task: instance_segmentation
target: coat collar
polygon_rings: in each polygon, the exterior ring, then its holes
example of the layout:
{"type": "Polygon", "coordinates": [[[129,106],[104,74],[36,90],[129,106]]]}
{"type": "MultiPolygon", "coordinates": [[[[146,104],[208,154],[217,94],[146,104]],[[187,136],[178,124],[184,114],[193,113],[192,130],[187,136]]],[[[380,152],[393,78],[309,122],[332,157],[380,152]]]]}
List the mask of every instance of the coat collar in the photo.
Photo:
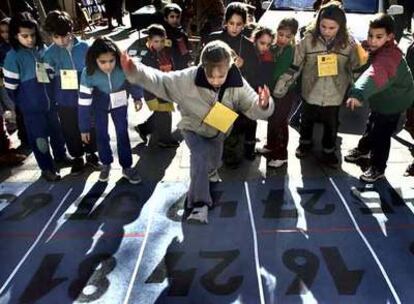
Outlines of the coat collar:
{"type": "MultiPolygon", "coordinates": [[[[232,65],[228,73],[226,80],[221,88],[224,89],[232,87],[242,87],[243,85],[243,79],[239,70],[235,65],[232,65]]],[[[196,76],[195,81],[196,86],[205,88],[213,90],[215,90],[208,82],[205,74],[204,69],[201,65],[197,68],[197,72],[196,76]]]]}

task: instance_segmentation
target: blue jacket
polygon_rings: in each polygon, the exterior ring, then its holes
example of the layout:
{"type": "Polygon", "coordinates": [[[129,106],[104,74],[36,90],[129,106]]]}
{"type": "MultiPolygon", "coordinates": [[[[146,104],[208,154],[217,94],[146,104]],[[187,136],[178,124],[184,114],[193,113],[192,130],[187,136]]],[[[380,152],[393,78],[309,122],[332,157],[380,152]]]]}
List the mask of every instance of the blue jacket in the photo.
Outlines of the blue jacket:
{"type": "Polygon", "coordinates": [[[61,90],[61,83],[60,70],[76,70],[78,74],[78,80],[79,82],[82,71],[85,66],[85,59],[88,48],[88,44],[81,40],[74,38],[73,42],[73,46],[71,50],[57,46],[56,44],[52,44],[45,52],[43,60],[47,65],[48,71],[52,79],[51,95],[58,105],[74,107],[77,107],[79,95],[77,90],[61,90]]]}
{"type": "Polygon", "coordinates": [[[16,50],[12,49],[7,53],[3,68],[4,78],[4,84],[11,99],[19,108],[24,113],[42,112],[51,110],[55,106],[50,99],[47,90],[48,89],[47,84],[39,83],[36,77],[36,62],[40,63],[44,48],[38,49],[29,49],[20,47],[16,50]]]}
{"type": "Polygon", "coordinates": [[[125,90],[132,96],[134,100],[141,99],[143,95],[143,90],[140,86],[132,85],[127,81],[124,73],[121,68],[117,67],[109,74],[104,73],[100,70],[96,70],[93,75],[88,75],[84,67],[81,77],[81,80],[79,98],[79,127],[81,132],[84,133],[89,132],[91,125],[91,109],[95,112],[107,112],[111,110],[110,97],[110,93],[113,93],[125,90]]]}

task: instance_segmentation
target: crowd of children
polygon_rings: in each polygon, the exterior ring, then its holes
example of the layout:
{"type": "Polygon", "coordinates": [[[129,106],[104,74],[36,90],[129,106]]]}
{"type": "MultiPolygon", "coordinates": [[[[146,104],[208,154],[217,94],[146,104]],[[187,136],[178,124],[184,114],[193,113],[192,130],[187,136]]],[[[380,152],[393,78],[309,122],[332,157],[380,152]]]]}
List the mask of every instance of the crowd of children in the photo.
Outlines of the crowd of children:
{"type": "MultiPolygon", "coordinates": [[[[108,182],[113,158],[108,130],[108,116],[112,118],[115,127],[118,157],[124,177],[131,183],[139,183],[141,179],[133,164],[127,117],[128,100],[131,95],[137,111],[141,109],[143,99],[153,113],[146,121],[134,127],[145,144],[154,133],[161,148],[176,148],[180,142],[172,133],[172,112],[176,109],[182,114],[178,127],[190,151],[190,188],[187,195],[188,219],[207,223],[208,208],[213,206],[209,183],[221,181],[218,170],[222,162],[235,169],[243,158],[253,160],[258,153],[265,156],[269,167],[278,168],[288,164],[288,120],[295,104],[301,101],[300,138],[295,156],[305,158],[313,149],[313,127],[318,121],[323,127],[321,163],[338,168],[337,141],[340,105],[344,103],[353,110],[364,102],[369,103],[371,111],[366,130],[358,144],[344,159],[349,162],[356,162],[362,158],[370,159],[370,166],[361,176],[362,181],[373,182],[384,176],[392,136],[402,113],[407,112],[406,128],[414,138],[414,88],[412,75],[414,46],[410,46],[407,53],[408,64],[394,40],[394,22],[391,16],[381,14],[371,21],[367,40],[368,62],[363,64],[360,46],[348,32],[345,12],[340,1],[323,1],[314,21],[304,30],[302,39],[296,44],[295,38],[299,28],[298,21],[292,18],[284,18],[275,30],[250,24],[246,5],[234,1],[226,7],[222,30],[204,35],[198,64],[194,65],[187,34],[180,25],[181,9],[176,3],[164,7],[164,23],[148,26],[146,45],[136,53],[140,63],[122,54],[114,42],[107,38],[98,38],[90,45],[73,35],[73,22],[67,12],[53,11],[48,14],[44,26],[53,43],[47,48],[43,43],[38,25],[29,13],[22,13],[0,22],[0,62],[3,68],[4,86],[1,90],[0,119],[0,163],[17,164],[26,158],[20,151],[11,149],[7,135],[18,128],[22,145],[29,145],[46,181],[60,180],[59,167],[71,165],[71,174],[81,174],[86,164],[100,171],[99,181],[108,182]],[[267,141],[263,147],[256,149],[256,119],[268,119],[267,141]],[[355,72],[361,73],[355,80],[355,72]]],[[[406,175],[414,175],[414,163],[406,170],[406,175]]]]}

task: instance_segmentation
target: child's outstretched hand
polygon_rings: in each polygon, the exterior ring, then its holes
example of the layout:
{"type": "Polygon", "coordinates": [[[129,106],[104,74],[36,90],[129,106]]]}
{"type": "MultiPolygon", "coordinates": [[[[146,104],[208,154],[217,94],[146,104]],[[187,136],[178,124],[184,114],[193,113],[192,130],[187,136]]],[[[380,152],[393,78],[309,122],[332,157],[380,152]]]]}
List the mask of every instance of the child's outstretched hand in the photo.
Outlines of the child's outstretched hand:
{"type": "Polygon", "coordinates": [[[358,99],[354,98],[348,98],[348,100],[346,102],[346,106],[352,110],[352,111],[357,107],[361,107],[362,105],[362,104],[358,99]]]}
{"type": "Polygon", "coordinates": [[[265,84],[263,87],[259,87],[258,89],[259,99],[259,106],[264,109],[268,109],[267,108],[269,104],[270,93],[269,89],[265,84]]]}
{"type": "Polygon", "coordinates": [[[120,58],[121,60],[121,65],[123,69],[126,73],[130,73],[136,71],[137,69],[135,64],[132,60],[130,56],[125,51],[123,52],[122,53],[120,58]]]}

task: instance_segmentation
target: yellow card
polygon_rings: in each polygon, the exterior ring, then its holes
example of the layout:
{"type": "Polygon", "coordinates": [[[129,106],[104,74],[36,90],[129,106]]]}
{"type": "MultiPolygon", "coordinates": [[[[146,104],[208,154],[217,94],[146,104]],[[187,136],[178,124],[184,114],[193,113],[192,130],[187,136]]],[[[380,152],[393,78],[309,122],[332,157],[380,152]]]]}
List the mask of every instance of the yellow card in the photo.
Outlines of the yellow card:
{"type": "Polygon", "coordinates": [[[204,119],[203,122],[211,126],[224,133],[226,133],[233,124],[238,116],[238,114],[231,109],[219,102],[216,102],[207,115],[204,119]]]}
{"type": "Polygon", "coordinates": [[[171,47],[172,45],[172,41],[169,39],[165,39],[164,46],[167,47],[171,47]]]}
{"type": "Polygon", "coordinates": [[[159,100],[155,98],[148,101],[146,101],[148,107],[150,111],[165,112],[171,112],[175,110],[174,105],[174,104],[170,102],[166,102],[164,103],[157,101],[159,100]]]}
{"type": "Polygon", "coordinates": [[[319,77],[334,76],[338,75],[338,70],[337,55],[335,54],[327,54],[325,55],[319,55],[317,56],[318,66],[318,73],[319,77]]]}
{"type": "Polygon", "coordinates": [[[77,90],[79,89],[78,80],[78,75],[76,70],[60,70],[61,84],[61,89],[64,90],[77,90]]]}

